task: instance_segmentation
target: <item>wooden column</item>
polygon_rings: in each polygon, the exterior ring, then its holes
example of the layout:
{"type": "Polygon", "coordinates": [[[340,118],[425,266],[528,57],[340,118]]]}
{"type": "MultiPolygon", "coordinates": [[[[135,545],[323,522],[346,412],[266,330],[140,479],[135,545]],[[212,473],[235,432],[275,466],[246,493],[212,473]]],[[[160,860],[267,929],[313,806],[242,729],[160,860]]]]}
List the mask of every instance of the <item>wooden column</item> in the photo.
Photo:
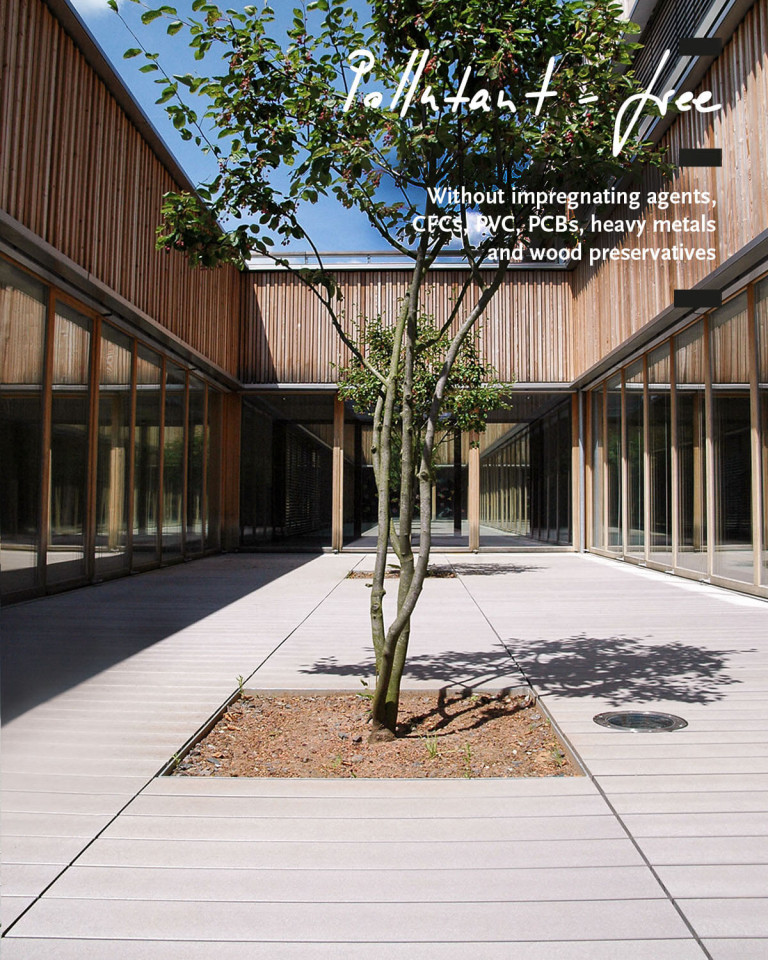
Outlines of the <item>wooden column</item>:
{"type": "Polygon", "coordinates": [[[221,548],[226,551],[237,550],[240,542],[240,477],[242,401],[240,395],[233,393],[222,394],[221,401],[222,414],[221,425],[221,473],[220,490],[221,548]]]}
{"type": "Polygon", "coordinates": [[[340,551],[343,547],[344,501],[344,418],[345,414],[344,403],[337,394],[334,398],[333,443],[332,480],[332,523],[331,544],[333,551],[340,551]]]}
{"type": "Polygon", "coordinates": [[[468,489],[467,493],[469,536],[469,549],[475,551],[479,550],[480,504],[480,452],[477,434],[471,434],[468,456],[468,489]]]}

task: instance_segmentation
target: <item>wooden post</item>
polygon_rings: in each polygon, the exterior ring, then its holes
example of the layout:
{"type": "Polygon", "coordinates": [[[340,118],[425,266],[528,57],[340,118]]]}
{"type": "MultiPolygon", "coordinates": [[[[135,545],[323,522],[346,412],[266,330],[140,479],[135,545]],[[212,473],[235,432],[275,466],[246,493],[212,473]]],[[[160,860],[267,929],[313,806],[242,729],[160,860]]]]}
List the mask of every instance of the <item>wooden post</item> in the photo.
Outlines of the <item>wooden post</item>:
{"type": "Polygon", "coordinates": [[[468,456],[468,501],[469,549],[476,552],[479,548],[480,504],[480,452],[477,434],[471,434],[468,456]]]}
{"type": "Polygon", "coordinates": [[[227,393],[221,395],[221,461],[220,502],[221,548],[226,551],[236,550],[240,543],[240,474],[242,401],[240,395],[233,393],[227,393]]]}
{"type": "Polygon", "coordinates": [[[345,410],[343,400],[336,394],[334,398],[333,441],[332,482],[332,519],[331,546],[334,551],[341,551],[343,547],[344,501],[344,424],[345,410]]]}

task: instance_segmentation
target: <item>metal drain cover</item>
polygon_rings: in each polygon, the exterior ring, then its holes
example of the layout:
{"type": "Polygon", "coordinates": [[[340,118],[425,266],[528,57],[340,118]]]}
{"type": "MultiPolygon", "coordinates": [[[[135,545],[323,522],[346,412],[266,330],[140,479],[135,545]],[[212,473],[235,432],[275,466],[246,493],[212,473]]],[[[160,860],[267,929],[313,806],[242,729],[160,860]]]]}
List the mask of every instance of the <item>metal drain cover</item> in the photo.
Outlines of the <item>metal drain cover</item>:
{"type": "Polygon", "coordinates": [[[665,732],[677,730],[687,727],[687,721],[677,716],[664,713],[629,711],[609,712],[596,715],[593,719],[599,725],[612,728],[637,732],[665,732]]]}

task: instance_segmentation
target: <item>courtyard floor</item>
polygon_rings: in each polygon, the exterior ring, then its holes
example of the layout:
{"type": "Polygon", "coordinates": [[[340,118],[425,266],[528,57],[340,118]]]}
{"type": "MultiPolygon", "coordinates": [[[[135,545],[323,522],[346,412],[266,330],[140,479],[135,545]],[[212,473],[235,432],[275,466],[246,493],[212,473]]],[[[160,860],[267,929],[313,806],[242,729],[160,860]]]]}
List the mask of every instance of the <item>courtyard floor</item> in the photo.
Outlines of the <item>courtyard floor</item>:
{"type": "Polygon", "coordinates": [[[766,602],[588,555],[528,554],[435,555],[434,562],[452,566],[459,578],[427,580],[414,627],[407,686],[533,687],[586,770],[584,777],[531,780],[295,780],[156,777],[160,768],[236,689],[239,674],[252,689],[354,690],[373,672],[366,625],[368,594],[364,579],[344,579],[351,568],[371,569],[369,556],[240,554],[215,557],[3,609],[2,908],[4,960],[119,960],[267,958],[402,960],[509,959],[519,945],[528,960],[765,960],[768,949],[768,611],[766,602]],[[600,728],[591,719],[598,711],[631,708],[666,710],[686,718],[688,727],[673,734],[638,734],[600,728]]]}

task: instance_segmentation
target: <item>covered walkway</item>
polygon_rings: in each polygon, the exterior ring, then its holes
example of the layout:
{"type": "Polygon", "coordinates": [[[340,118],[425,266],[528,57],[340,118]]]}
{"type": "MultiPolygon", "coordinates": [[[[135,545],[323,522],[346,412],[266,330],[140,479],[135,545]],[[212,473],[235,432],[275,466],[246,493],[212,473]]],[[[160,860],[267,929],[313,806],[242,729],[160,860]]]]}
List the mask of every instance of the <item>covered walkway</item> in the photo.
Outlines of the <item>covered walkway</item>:
{"type": "Polygon", "coordinates": [[[344,579],[350,568],[371,569],[366,556],[231,555],[213,558],[7,608],[3,612],[3,958],[174,958],[295,957],[465,958],[468,951],[505,960],[519,943],[530,958],[762,960],[768,949],[768,608],[766,602],[590,556],[539,554],[440,556],[435,561],[453,565],[459,578],[428,580],[414,633],[408,685],[509,687],[531,682],[585,766],[588,776],[565,779],[346,781],[157,778],[155,774],[246,677],[258,689],[355,689],[372,668],[366,626],[365,581],[344,579]],[[628,706],[668,710],[684,717],[690,726],[674,734],[636,734],[602,729],[591,722],[594,713],[628,706]]]}

